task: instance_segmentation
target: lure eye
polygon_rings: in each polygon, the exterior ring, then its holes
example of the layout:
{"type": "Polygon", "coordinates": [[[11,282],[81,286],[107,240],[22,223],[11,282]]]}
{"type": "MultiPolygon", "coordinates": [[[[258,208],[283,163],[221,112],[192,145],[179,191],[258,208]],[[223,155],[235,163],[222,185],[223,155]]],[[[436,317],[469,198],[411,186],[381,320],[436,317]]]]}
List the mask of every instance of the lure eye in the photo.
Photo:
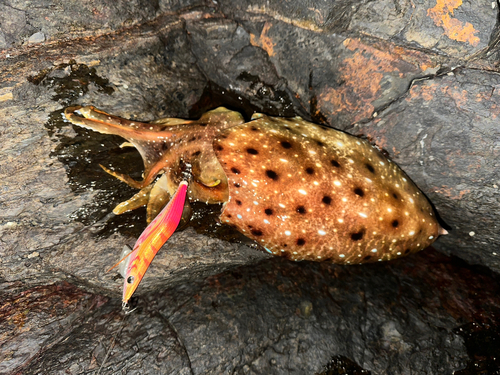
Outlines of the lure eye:
{"type": "Polygon", "coordinates": [[[134,276],[129,276],[127,279],[127,283],[129,284],[133,284],[134,280],[134,276]]]}

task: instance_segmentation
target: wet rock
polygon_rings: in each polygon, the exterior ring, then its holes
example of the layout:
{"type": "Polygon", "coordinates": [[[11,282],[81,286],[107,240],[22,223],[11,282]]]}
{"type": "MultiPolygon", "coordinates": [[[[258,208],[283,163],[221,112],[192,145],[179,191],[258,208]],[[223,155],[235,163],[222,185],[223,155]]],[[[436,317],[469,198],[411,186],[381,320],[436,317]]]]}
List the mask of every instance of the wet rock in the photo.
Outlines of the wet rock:
{"type": "MultiPolygon", "coordinates": [[[[94,309],[105,303],[107,299],[87,293],[66,283],[54,285],[37,287],[19,292],[14,291],[10,294],[8,289],[2,291],[0,297],[2,301],[0,308],[0,334],[2,338],[0,346],[0,373],[5,374],[20,370],[28,365],[48,347],[64,342],[80,320],[84,318],[94,309]]],[[[2,286],[6,286],[5,281],[2,286]]]]}
{"type": "MultiPolygon", "coordinates": [[[[33,349],[26,358],[3,363],[4,371],[22,370],[25,375],[43,372],[76,374],[87,370],[109,375],[116,372],[149,374],[170,373],[176,374],[265,373],[285,374],[296,373],[320,373],[326,366],[332,371],[347,367],[350,374],[387,373],[470,374],[466,368],[493,368],[496,362],[494,350],[500,309],[498,277],[485,269],[471,267],[456,258],[449,258],[430,249],[421,253],[392,262],[353,267],[346,267],[310,262],[292,263],[280,258],[274,258],[253,266],[245,266],[196,282],[190,282],[162,291],[156,291],[135,299],[135,310],[128,315],[123,315],[119,299],[107,300],[61,284],[9,295],[4,300],[17,302],[0,311],[8,322],[32,328],[26,333],[16,328],[8,335],[33,349]],[[36,313],[37,307],[46,304],[67,317],[55,332],[50,323],[63,318],[36,313]],[[34,347],[34,343],[53,336],[57,338],[50,346],[34,347]],[[467,322],[476,321],[473,329],[467,322]]],[[[0,356],[7,353],[5,346],[0,346],[0,356]]]]}
{"type": "Polygon", "coordinates": [[[368,2],[357,8],[348,29],[353,31],[365,33],[378,38],[398,40],[398,42],[412,46],[434,50],[459,59],[470,57],[488,47],[491,37],[495,30],[496,21],[494,16],[497,12],[497,3],[488,1],[479,1],[472,3],[443,0],[414,2],[404,0],[400,1],[389,1],[368,2]]]}
{"type": "Polygon", "coordinates": [[[456,255],[472,263],[485,265],[500,272],[500,251],[500,228],[497,215],[500,210],[500,134],[497,123],[500,81],[497,74],[457,68],[453,73],[414,83],[405,97],[393,103],[373,121],[355,126],[351,130],[377,140],[377,144],[390,152],[393,158],[427,194],[437,207],[444,220],[453,229],[450,236],[441,238],[436,247],[450,254],[456,255]]]}

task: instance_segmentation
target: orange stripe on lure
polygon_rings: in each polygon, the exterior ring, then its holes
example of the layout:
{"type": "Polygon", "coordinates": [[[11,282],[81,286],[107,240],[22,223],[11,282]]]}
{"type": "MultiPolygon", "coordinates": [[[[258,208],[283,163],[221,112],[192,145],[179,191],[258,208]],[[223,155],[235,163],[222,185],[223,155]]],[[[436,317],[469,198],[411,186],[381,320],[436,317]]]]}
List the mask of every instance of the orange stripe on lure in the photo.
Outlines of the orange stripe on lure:
{"type": "Polygon", "coordinates": [[[138,239],[131,253],[126,257],[130,257],[129,265],[126,270],[123,292],[123,306],[126,307],[131,297],[137,288],[157,252],[175,231],[179,224],[182,215],[188,184],[186,181],[182,181],[177,190],[169,202],[151,223],[147,227],[138,239]]]}

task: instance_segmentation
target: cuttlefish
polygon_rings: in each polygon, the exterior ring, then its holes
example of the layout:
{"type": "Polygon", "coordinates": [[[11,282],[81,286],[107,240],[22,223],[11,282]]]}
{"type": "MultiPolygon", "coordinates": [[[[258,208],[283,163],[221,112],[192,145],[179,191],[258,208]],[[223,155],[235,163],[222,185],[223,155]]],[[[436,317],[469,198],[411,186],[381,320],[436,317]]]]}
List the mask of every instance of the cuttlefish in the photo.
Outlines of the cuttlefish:
{"type": "Polygon", "coordinates": [[[427,248],[439,235],[447,233],[439,224],[432,206],[425,196],[403,171],[367,141],[340,131],[306,121],[299,117],[279,118],[256,113],[247,123],[239,113],[221,107],[206,113],[197,120],[167,118],[145,123],[123,119],[90,107],[72,107],[65,110],[66,118],[74,124],[102,133],[119,135],[128,141],[127,145],[136,147],[144,161],[144,173],[141,181],[103,167],[107,172],[131,186],[141,190],[138,194],[115,208],[116,214],[147,205],[148,221],[152,221],[176,192],[183,181],[187,182],[184,216],[189,214],[189,201],[202,201],[208,203],[223,203],[220,221],[232,226],[273,254],[295,260],[327,261],[342,264],[356,264],[394,259],[427,248]]]}

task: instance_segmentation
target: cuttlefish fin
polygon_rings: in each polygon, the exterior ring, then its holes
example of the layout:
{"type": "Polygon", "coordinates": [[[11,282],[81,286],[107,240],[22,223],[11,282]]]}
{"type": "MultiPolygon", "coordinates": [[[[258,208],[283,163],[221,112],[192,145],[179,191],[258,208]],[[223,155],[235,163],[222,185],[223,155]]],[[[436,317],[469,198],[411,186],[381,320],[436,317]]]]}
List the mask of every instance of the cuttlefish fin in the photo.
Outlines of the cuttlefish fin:
{"type": "Polygon", "coordinates": [[[124,257],[130,256],[130,262],[126,272],[123,290],[123,304],[126,305],[137,288],[149,266],[158,251],[174,232],[178,226],[182,215],[186,196],[188,183],[182,180],[177,190],[170,201],[160,213],[147,227],[138,239],[131,254],[124,257]]]}

